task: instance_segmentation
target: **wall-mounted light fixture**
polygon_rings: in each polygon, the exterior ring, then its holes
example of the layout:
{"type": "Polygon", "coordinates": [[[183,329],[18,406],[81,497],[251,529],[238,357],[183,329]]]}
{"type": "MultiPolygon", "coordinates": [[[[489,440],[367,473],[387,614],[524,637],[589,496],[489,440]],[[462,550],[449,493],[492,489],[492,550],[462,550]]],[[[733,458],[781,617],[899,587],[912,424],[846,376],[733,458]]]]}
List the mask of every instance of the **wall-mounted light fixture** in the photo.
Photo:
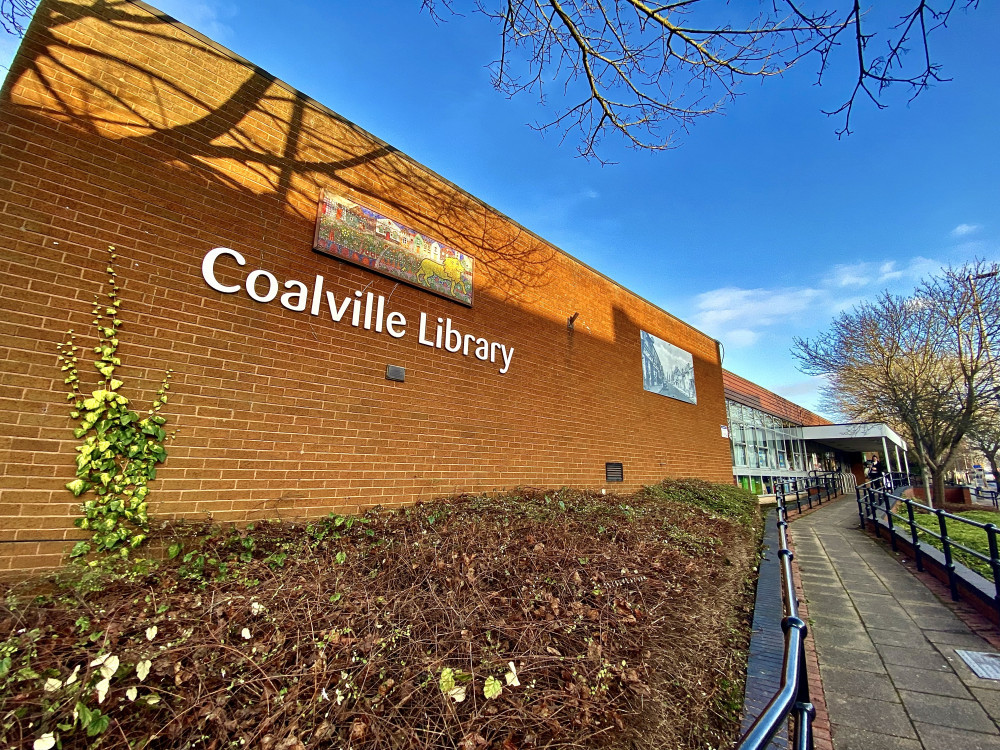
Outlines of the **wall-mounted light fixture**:
{"type": "Polygon", "coordinates": [[[573,330],[575,321],[579,317],[579,312],[575,312],[568,318],[567,327],[569,330],[573,330]]]}
{"type": "Polygon", "coordinates": [[[386,379],[391,381],[404,382],[405,380],[405,368],[400,366],[391,365],[387,365],[386,370],[386,379]]]}

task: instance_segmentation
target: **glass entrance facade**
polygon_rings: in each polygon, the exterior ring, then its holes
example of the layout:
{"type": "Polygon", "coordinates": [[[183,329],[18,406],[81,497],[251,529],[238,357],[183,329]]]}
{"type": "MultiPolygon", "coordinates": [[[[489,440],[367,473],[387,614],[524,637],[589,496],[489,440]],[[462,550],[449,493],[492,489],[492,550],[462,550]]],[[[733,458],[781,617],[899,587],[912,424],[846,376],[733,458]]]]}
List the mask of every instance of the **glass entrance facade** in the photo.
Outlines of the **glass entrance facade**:
{"type": "Polygon", "coordinates": [[[800,425],[727,398],[726,403],[732,454],[733,472],[737,483],[757,494],[771,494],[775,484],[807,476],[810,470],[822,469],[823,457],[808,453],[800,425]]]}

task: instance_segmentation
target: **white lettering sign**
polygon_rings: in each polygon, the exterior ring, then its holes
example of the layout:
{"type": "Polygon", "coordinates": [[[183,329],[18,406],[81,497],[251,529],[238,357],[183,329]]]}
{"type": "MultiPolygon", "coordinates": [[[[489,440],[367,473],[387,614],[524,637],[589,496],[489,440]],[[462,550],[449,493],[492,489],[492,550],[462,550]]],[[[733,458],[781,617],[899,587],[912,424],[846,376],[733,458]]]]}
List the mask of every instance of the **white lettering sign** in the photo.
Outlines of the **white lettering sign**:
{"type": "MultiPolygon", "coordinates": [[[[332,291],[324,291],[324,276],[316,275],[311,291],[305,283],[295,280],[287,280],[282,283],[271,273],[262,269],[253,270],[245,278],[243,286],[221,284],[216,275],[216,264],[225,256],[241,267],[246,265],[246,260],[242,254],[231,248],[220,247],[209,250],[201,264],[202,275],[209,287],[221,293],[234,294],[243,289],[250,298],[257,302],[266,304],[278,298],[281,305],[292,312],[303,312],[308,308],[310,315],[319,317],[325,305],[332,322],[348,324],[356,328],[387,334],[396,339],[406,336],[407,318],[399,311],[386,311],[386,300],[383,296],[360,290],[338,299],[332,291]]],[[[458,330],[450,318],[436,318],[436,322],[430,322],[426,313],[421,311],[417,341],[423,345],[468,357],[471,353],[476,359],[501,365],[498,373],[506,375],[511,365],[515,348],[458,330]]]]}

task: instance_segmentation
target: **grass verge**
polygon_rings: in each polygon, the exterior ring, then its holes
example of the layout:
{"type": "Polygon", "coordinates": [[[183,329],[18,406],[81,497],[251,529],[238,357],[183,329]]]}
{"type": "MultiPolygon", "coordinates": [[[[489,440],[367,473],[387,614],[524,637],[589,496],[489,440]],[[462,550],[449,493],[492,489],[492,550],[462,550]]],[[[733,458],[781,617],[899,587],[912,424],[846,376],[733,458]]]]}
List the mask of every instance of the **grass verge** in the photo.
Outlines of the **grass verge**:
{"type": "MultiPolygon", "coordinates": [[[[987,532],[982,529],[948,519],[947,528],[948,538],[989,558],[990,552],[987,532]]],[[[988,580],[993,581],[993,575],[990,564],[960,549],[951,548],[954,560],[963,564],[988,580]]],[[[994,511],[964,511],[953,514],[983,524],[1000,524],[1000,514],[994,511]]],[[[923,512],[917,512],[914,519],[918,526],[926,528],[937,534],[940,530],[936,516],[923,512]]],[[[943,546],[940,540],[924,531],[917,529],[920,542],[942,550],[943,546]]],[[[903,535],[909,537],[909,523],[904,519],[893,519],[903,535]]]]}

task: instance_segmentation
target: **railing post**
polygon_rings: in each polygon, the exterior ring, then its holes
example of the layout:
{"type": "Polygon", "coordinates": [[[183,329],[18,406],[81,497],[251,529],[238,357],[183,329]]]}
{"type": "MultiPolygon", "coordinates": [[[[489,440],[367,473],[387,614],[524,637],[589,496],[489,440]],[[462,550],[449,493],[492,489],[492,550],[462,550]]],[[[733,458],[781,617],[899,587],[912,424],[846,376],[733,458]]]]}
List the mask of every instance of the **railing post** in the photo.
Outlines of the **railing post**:
{"type": "Polygon", "coordinates": [[[995,594],[994,597],[994,604],[1000,614],[1000,561],[998,553],[997,532],[997,528],[993,523],[989,523],[985,526],[988,536],[990,555],[990,563],[994,581],[995,594]]]}
{"type": "Polygon", "coordinates": [[[799,702],[795,704],[794,710],[796,718],[795,725],[795,736],[793,739],[793,745],[794,750],[812,750],[814,746],[812,728],[812,722],[815,718],[816,712],[814,705],[810,702],[799,702]]]}
{"type": "Polygon", "coordinates": [[[943,550],[948,574],[951,596],[954,601],[959,601],[954,561],[952,559],[951,549],[947,534],[945,512],[942,508],[935,511],[937,515],[943,550]]]}
{"type": "Polygon", "coordinates": [[[918,571],[923,571],[923,567],[921,547],[917,530],[917,525],[915,521],[914,512],[912,504],[912,500],[908,498],[903,498],[907,508],[908,517],[911,533],[911,537],[916,565],[918,571]]]}
{"type": "Polygon", "coordinates": [[[894,529],[894,521],[890,504],[890,493],[884,490],[881,493],[886,514],[886,519],[890,537],[890,544],[893,552],[897,552],[897,546],[896,537],[894,529]]]}
{"type": "Polygon", "coordinates": [[[862,501],[862,489],[860,485],[856,485],[856,497],[857,499],[860,528],[865,529],[865,520],[864,509],[862,501]]]}

